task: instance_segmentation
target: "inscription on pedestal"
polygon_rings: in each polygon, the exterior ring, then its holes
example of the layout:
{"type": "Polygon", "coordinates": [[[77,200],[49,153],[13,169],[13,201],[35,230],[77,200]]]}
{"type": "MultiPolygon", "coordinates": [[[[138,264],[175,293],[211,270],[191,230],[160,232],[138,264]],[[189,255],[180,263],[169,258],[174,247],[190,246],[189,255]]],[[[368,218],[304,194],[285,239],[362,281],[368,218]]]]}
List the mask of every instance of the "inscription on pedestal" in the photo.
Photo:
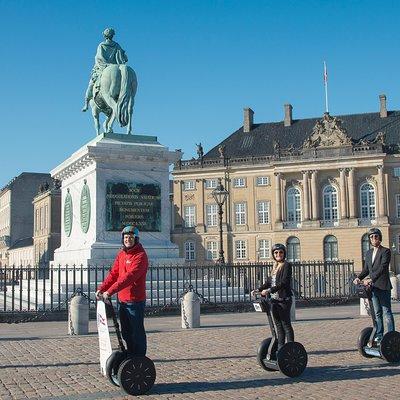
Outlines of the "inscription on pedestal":
{"type": "Polygon", "coordinates": [[[87,233],[90,225],[91,210],[90,191],[88,185],[87,186],[86,181],[85,179],[81,194],[80,209],[80,214],[81,228],[84,233],[87,233]]]}
{"type": "Polygon", "coordinates": [[[161,232],[161,189],[159,184],[127,183],[120,183],[108,182],[106,190],[106,231],[121,231],[124,226],[129,225],[134,225],[138,227],[140,231],[149,232],[161,232]]]}
{"type": "Polygon", "coordinates": [[[69,194],[69,189],[67,189],[67,194],[65,199],[64,208],[64,231],[67,237],[69,237],[71,233],[72,229],[73,215],[73,208],[72,197],[70,193],[69,194]]]}

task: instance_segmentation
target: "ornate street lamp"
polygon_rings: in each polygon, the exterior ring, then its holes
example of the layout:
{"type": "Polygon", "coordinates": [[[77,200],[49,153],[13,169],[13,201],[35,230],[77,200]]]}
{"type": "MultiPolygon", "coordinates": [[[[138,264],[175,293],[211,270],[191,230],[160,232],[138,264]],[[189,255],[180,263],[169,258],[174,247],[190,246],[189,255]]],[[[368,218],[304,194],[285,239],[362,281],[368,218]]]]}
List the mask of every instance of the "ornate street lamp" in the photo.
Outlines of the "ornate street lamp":
{"type": "Polygon", "coordinates": [[[225,202],[228,195],[228,192],[224,187],[222,183],[222,179],[218,177],[218,184],[216,188],[212,191],[212,195],[218,206],[219,210],[219,234],[220,238],[219,255],[217,262],[223,264],[225,263],[223,247],[222,224],[223,209],[223,205],[225,202]]]}

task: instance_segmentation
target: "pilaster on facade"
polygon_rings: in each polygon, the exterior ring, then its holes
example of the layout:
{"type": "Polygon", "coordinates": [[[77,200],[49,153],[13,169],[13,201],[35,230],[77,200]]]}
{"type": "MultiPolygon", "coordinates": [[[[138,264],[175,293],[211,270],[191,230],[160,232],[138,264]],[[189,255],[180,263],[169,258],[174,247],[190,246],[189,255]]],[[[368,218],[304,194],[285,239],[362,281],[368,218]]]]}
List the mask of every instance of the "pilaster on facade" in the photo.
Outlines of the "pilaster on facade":
{"type": "Polygon", "coordinates": [[[378,190],[378,218],[382,218],[387,216],[387,209],[385,199],[385,189],[383,173],[383,165],[377,165],[378,176],[377,180],[378,190]]]}
{"type": "Polygon", "coordinates": [[[339,168],[340,178],[339,177],[340,193],[340,217],[341,219],[345,219],[349,216],[347,215],[346,188],[346,168],[339,168]]]}
{"type": "Polygon", "coordinates": [[[312,207],[312,220],[316,221],[319,220],[319,200],[318,202],[319,197],[317,187],[317,177],[318,171],[316,170],[311,170],[311,187],[312,207]]]}
{"type": "Polygon", "coordinates": [[[309,171],[305,170],[303,172],[302,170],[303,180],[303,197],[304,201],[303,210],[304,221],[309,221],[310,219],[309,204],[309,171]]]}
{"type": "Polygon", "coordinates": [[[354,180],[355,173],[355,169],[356,168],[352,167],[351,168],[347,168],[348,176],[348,194],[349,200],[349,218],[352,219],[356,218],[356,211],[355,190],[355,178],[354,180]]]}
{"type": "Polygon", "coordinates": [[[282,175],[279,171],[274,173],[275,179],[275,201],[276,205],[275,210],[276,215],[275,220],[276,223],[281,223],[282,221],[282,207],[281,196],[282,198],[281,191],[281,179],[282,175]]]}

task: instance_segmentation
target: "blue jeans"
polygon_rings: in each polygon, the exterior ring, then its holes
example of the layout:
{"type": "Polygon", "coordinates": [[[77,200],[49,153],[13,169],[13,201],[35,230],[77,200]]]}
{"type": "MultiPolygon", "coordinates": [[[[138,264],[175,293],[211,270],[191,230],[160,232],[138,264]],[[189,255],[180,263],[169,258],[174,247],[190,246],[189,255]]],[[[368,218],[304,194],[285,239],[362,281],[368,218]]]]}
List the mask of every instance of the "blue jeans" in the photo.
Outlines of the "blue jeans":
{"type": "Polygon", "coordinates": [[[384,313],[387,326],[387,331],[389,332],[395,330],[394,320],[393,315],[391,309],[391,290],[384,290],[374,287],[372,290],[372,299],[374,310],[375,310],[377,330],[376,333],[376,338],[381,340],[383,336],[384,331],[383,318],[384,313]]]}
{"type": "Polygon", "coordinates": [[[121,326],[121,334],[126,343],[128,353],[133,356],[145,356],[147,349],[147,340],[144,325],[144,317],[145,301],[139,301],[141,302],[120,303],[119,314],[121,326]]]}

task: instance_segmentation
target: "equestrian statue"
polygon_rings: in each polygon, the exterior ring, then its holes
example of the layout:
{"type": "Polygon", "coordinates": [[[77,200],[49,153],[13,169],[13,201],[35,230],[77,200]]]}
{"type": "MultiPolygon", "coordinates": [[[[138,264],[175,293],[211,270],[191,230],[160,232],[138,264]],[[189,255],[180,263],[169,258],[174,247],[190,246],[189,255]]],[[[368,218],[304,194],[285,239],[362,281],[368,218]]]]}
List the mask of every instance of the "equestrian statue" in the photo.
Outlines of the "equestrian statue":
{"type": "Polygon", "coordinates": [[[133,69],[126,65],[128,59],[125,52],[117,42],[113,41],[115,32],[112,28],[108,28],[103,31],[104,40],[98,46],[95,58],[95,64],[92,70],[88,87],[86,91],[84,106],[81,111],[87,111],[90,103],[91,108],[97,135],[101,134],[99,118],[100,113],[104,113],[107,116],[103,126],[105,133],[113,133],[113,124],[116,118],[121,127],[127,127],[126,133],[131,135],[132,129],[132,116],[135,96],[137,88],[137,80],[136,75],[133,69]]]}

